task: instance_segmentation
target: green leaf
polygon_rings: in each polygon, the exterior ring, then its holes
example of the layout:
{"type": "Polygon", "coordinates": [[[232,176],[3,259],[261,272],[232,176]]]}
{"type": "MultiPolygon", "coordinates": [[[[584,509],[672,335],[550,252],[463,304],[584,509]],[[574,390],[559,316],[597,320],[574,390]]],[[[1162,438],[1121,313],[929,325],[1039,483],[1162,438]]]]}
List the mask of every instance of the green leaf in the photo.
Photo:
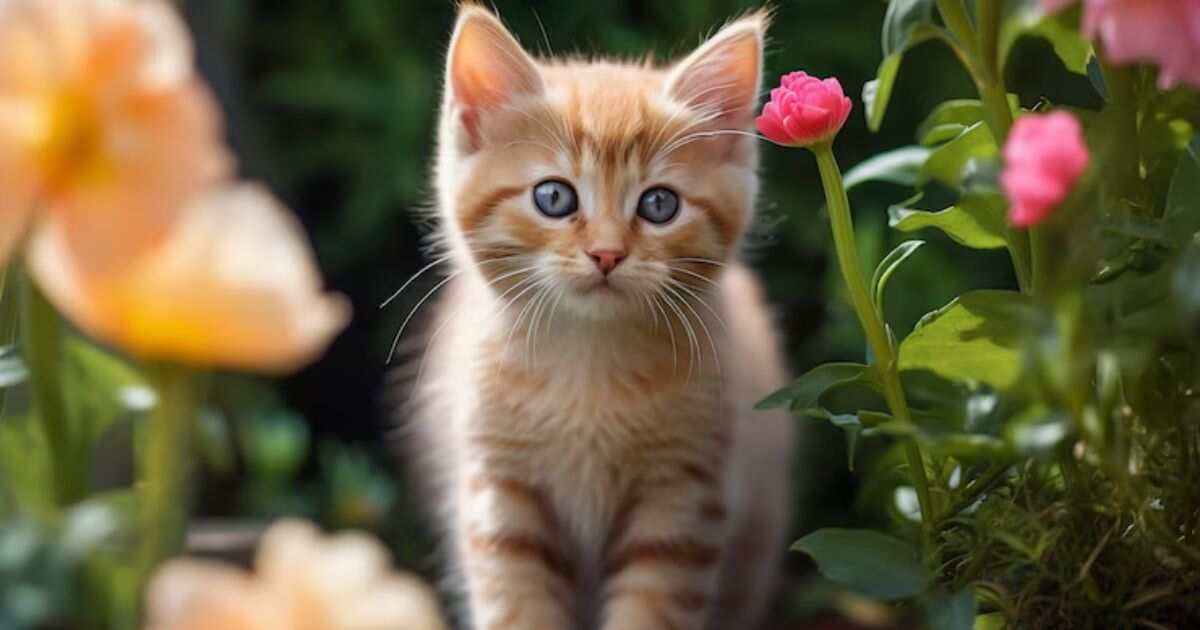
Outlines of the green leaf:
{"type": "Polygon", "coordinates": [[[64,386],[66,401],[72,417],[81,429],[79,435],[85,443],[78,445],[82,452],[90,451],[91,445],[117,420],[126,414],[145,411],[156,403],[156,396],[142,374],[125,360],[77,336],[67,336],[64,343],[66,366],[64,373],[64,386]]]}
{"type": "Polygon", "coordinates": [[[901,243],[880,262],[876,269],[872,280],[873,294],[875,307],[881,319],[886,320],[884,313],[884,302],[886,286],[891,277],[903,262],[913,255],[926,242],[918,240],[912,240],[901,243]]]}
{"type": "Polygon", "coordinates": [[[908,233],[927,228],[939,229],[959,244],[976,249],[998,249],[1006,247],[1003,200],[997,201],[989,197],[974,195],[963,197],[958,204],[937,212],[932,212],[908,208],[907,205],[919,200],[923,196],[919,195],[889,209],[889,225],[899,231],[908,233]]]}
{"type": "Polygon", "coordinates": [[[852,363],[830,363],[815,368],[793,381],[792,383],[767,397],[756,405],[754,409],[763,410],[774,409],[787,407],[799,411],[816,408],[819,397],[833,385],[856,380],[868,369],[867,365],[852,363]]]}
{"type": "Polygon", "coordinates": [[[1168,234],[1174,237],[1176,243],[1180,243],[1193,237],[1200,228],[1200,134],[1197,134],[1183,152],[1171,180],[1166,203],[1165,220],[1168,234]]]}
{"type": "Polygon", "coordinates": [[[8,417],[0,425],[0,480],[19,509],[26,513],[44,516],[53,513],[55,500],[53,493],[53,474],[42,431],[37,423],[25,416],[8,417]]]}
{"type": "Polygon", "coordinates": [[[982,163],[995,163],[998,158],[998,150],[990,130],[983,122],[972,124],[956,138],[936,149],[925,163],[918,178],[918,184],[933,180],[958,190],[968,176],[980,169],[982,163]]]}
{"type": "Polygon", "coordinates": [[[15,347],[10,345],[0,349],[0,388],[10,387],[24,382],[28,376],[28,370],[20,354],[15,347]]]}
{"type": "Polygon", "coordinates": [[[902,370],[925,368],[949,379],[973,383],[986,383],[1002,391],[1015,384],[1020,374],[1023,334],[1025,315],[1030,307],[1030,298],[1019,293],[1007,291],[978,291],[962,295],[943,308],[925,316],[899,347],[899,365],[902,370]]]}
{"type": "Polygon", "coordinates": [[[941,103],[934,110],[919,126],[916,134],[919,144],[926,146],[930,146],[950,140],[962,134],[968,127],[984,120],[984,111],[980,101],[972,99],[956,99],[941,103]]]}
{"type": "Polygon", "coordinates": [[[859,439],[864,427],[862,422],[857,415],[830,415],[829,418],[830,423],[842,429],[845,435],[847,450],[847,461],[849,470],[853,472],[855,468],[855,461],[859,439]]]}
{"type": "Polygon", "coordinates": [[[869,127],[873,131],[878,131],[882,123],[901,62],[905,51],[925,41],[943,36],[940,28],[935,25],[932,19],[933,0],[892,0],[887,7],[882,34],[882,45],[884,58],[880,65],[875,79],[864,85],[863,99],[869,127]]]}
{"type": "Polygon", "coordinates": [[[924,591],[929,581],[929,574],[918,558],[918,554],[912,545],[899,539],[871,530],[821,529],[797,541],[791,549],[806,553],[813,558],[823,576],[832,581],[862,594],[885,601],[893,601],[912,597],[924,591]]]}
{"type": "Polygon", "coordinates": [[[844,178],[844,184],[847,190],[870,181],[883,181],[905,186],[914,186],[921,167],[932,151],[924,147],[909,146],[882,153],[865,160],[848,171],[844,178]]]}
{"type": "Polygon", "coordinates": [[[1026,456],[1033,456],[1052,452],[1071,432],[1071,426],[1069,418],[1061,414],[1053,413],[1042,415],[1035,415],[1031,417],[1018,419],[1008,427],[1008,438],[1014,449],[1020,454],[1026,456]]]}
{"type": "Polygon", "coordinates": [[[1088,62],[1092,54],[1092,47],[1089,41],[1082,36],[1078,28],[1079,19],[1077,11],[1069,11],[1047,16],[1042,9],[1040,0],[1019,0],[1009,3],[1001,29],[1000,40],[1000,61],[1003,68],[1013,46],[1023,36],[1034,36],[1046,39],[1053,47],[1058,56],[1069,70],[1081,75],[1087,74],[1088,62]]]}
{"type": "Polygon", "coordinates": [[[975,598],[971,590],[967,589],[952,595],[946,594],[939,594],[932,597],[926,602],[925,608],[930,630],[973,630],[977,611],[975,598]]]}

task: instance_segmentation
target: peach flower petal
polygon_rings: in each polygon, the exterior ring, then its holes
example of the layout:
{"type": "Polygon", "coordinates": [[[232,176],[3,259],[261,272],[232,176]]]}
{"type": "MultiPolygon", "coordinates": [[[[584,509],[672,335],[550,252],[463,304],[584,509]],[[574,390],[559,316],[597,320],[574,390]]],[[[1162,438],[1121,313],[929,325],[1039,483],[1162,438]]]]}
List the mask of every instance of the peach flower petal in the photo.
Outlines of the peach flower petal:
{"type": "Polygon", "coordinates": [[[325,537],[310,523],[288,519],[273,525],[264,536],[256,555],[254,575],[202,560],[179,559],[169,562],[156,576],[147,592],[148,630],[447,630],[435,593],[416,576],[392,572],[385,547],[366,534],[350,532],[325,537]]]}
{"type": "Polygon", "coordinates": [[[227,177],[232,169],[218,106],[193,73],[193,52],[186,27],[168,3],[143,0],[6,0],[0,4],[0,111],[20,114],[0,124],[0,157],[28,180],[14,183],[36,191],[39,212],[62,221],[75,252],[92,271],[106,272],[120,267],[160,240],[190,199],[227,177]]]}
{"type": "Polygon", "coordinates": [[[43,222],[31,237],[27,256],[30,272],[55,306],[86,332],[143,358],[275,373],[290,372],[314,360],[348,321],[350,309],[344,297],[323,293],[321,279],[301,225],[264,189],[258,185],[244,184],[211,191],[190,205],[164,241],[118,274],[97,274],[73,254],[66,222],[51,219],[43,222]]]}

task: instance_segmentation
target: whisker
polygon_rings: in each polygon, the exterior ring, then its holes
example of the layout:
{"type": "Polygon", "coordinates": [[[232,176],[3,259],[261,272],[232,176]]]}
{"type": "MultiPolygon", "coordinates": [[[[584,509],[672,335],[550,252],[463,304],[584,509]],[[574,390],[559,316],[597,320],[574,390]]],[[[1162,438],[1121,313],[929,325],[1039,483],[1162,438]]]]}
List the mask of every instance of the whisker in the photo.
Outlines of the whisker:
{"type": "MultiPolygon", "coordinates": [[[[715,340],[701,315],[696,310],[683,296],[667,285],[665,288],[676,296],[683,304],[695,317],[697,322],[708,339],[712,351],[718,377],[722,374],[720,362],[720,355],[715,340]]],[[[698,340],[696,345],[699,346],[698,340]]]]}
{"type": "Polygon", "coordinates": [[[402,337],[405,330],[415,315],[430,297],[440,289],[456,277],[462,274],[460,272],[449,275],[441,281],[422,297],[411,311],[403,322],[392,342],[387,359],[387,364],[390,365],[394,357],[397,345],[402,337]]]}
{"type": "Polygon", "coordinates": [[[658,310],[662,316],[666,326],[671,343],[673,362],[673,374],[678,374],[678,354],[676,338],[670,320],[660,302],[660,297],[661,293],[656,293],[651,296],[651,302],[658,310]]]}
{"type": "Polygon", "coordinates": [[[694,372],[697,349],[699,345],[698,339],[693,328],[683,312],[669,295],[663,293],[662,296],[667,305],[678,317],[680,322],[684,327],[688,341],[689,363],[687,376],[687,380],[690,381],[694,372]]]}
{"type": "Polygon", "coordinates": [[[702,305],[705,309],[709,311],[726,332],[728,334],[730,331],[729,327],[717,311],[698,293],[684,283],[678,281],[673,279],[668,279],[669,283],[681,290],[685,292],[702,305]]]}
{"type": "Polygon", "coordinates": [[[381,309],[386,307],[396,299],[416,280],[422,275],[438,265],[446,262],[451,259],[451,255],[447,255],[437,259],[423,267],[412,276],[395,292],[380,304],[379,308],[381,309]]]}

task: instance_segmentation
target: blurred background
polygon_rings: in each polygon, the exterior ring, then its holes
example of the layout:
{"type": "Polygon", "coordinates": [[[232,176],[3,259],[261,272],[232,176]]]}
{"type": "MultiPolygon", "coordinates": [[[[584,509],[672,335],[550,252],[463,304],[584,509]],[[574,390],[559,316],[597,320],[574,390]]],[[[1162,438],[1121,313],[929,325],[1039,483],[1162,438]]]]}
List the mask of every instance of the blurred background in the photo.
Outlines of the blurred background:
{"type": "MultiPolygon", "coordinates": [[[[402,565],[432,575],[436,565],[431,538],[411,497],[388,433],[403,420],[386,406],[387,352],[401,321],[439,278],[429,273],[384,310],[378,306],[427,262],[422,245],[432,226],[421,222],[419,211],[432,198],[428,178],[444,55],[455,11],[452,0],[187,0],[183,6],[197,38],[201,68],[215,87],[228,115],[230,134],[246,175],[267,181],[296,211],[308,229],[329,283],[355,303],[355,321],[319,363],[279,385],[226,375],[214,391],[214,414],[224,409],[239,417],[205,423],[207,440],[233,439],[242,446],[232,459],[211,448],[199,515],[206,519],[254,519],[299,512],[332,527],[367,527],[389,542],[402,565]]],[[[766,146],[759,223],[745,255],[765,281],[796,373],[832,359],[858,360],[864,344],[831,265],[830,241],[816,167],[809,153],[766,146]]],[[[531,52],[538,54],[656,55],[665,61],[686,53],[718,25],[759,3],[736,0],[495,0],[494,7],[531,52]]],[[[879,35],[886,4],[876,0],[780,0],[770,36],[766,84],[793,69],[839,78],[852,98],[873,78],[881,57],[879,35]]],[[[869,134],[859,105],[838,142],[838,156],[846,169],[876,153],[915,142],[912,132],[932,107],[946,98],[975,96],[969,80],[944,48],[924,45],[906,58],[882,132],[869,134]]],[[[968,288],[1006,288],[1015,285],[1004,254],[974,253],[932,233],[921,236],[931,242],[890,284],[889,319],[902,335],[922,316],[968,288]]],[[[796,535],[822,526],[869,522],[884,516],[859,509],[859,492],[848,469],[842,434],[822,422],[804,425],[798,467],[796,535]]],[[[872,183],[852,193],[865,263],[871,268],[899,239],[887,229],[887,207],[905,199],[905,189],[872,183]]],[[[1063,102],[1088,89],[1064,82],[1052,52],[1041,42],[1025,42],[1011,65],[1026,106],[1044,95],[1063,102]]],[[[806,607],[805,566],[792,559],[793,586],[783,606],[797,612],[806,607]]]]}

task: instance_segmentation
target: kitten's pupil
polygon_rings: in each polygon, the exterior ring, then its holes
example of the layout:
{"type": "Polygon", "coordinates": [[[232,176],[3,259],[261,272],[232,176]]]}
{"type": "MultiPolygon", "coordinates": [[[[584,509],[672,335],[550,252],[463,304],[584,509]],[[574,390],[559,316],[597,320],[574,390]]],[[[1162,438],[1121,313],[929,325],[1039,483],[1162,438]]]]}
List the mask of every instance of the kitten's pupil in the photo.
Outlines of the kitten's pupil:
{"type": "Polygon", "coordinates": [[[658,187],[644,193],[639,202],[638,215],[651,223],[662,224],[669,222],[677,215],[680,205],[678,195],[669,189],[658,187]]]}
{"type": "Polygon", "coordinates": [[[549,180],[536,185],[533,191],[535,205],[540,212],[548,217],[559,218],[573,214],[577,209],[578,203],[575,191],[569,184],[560,180],[549,180]]]}

